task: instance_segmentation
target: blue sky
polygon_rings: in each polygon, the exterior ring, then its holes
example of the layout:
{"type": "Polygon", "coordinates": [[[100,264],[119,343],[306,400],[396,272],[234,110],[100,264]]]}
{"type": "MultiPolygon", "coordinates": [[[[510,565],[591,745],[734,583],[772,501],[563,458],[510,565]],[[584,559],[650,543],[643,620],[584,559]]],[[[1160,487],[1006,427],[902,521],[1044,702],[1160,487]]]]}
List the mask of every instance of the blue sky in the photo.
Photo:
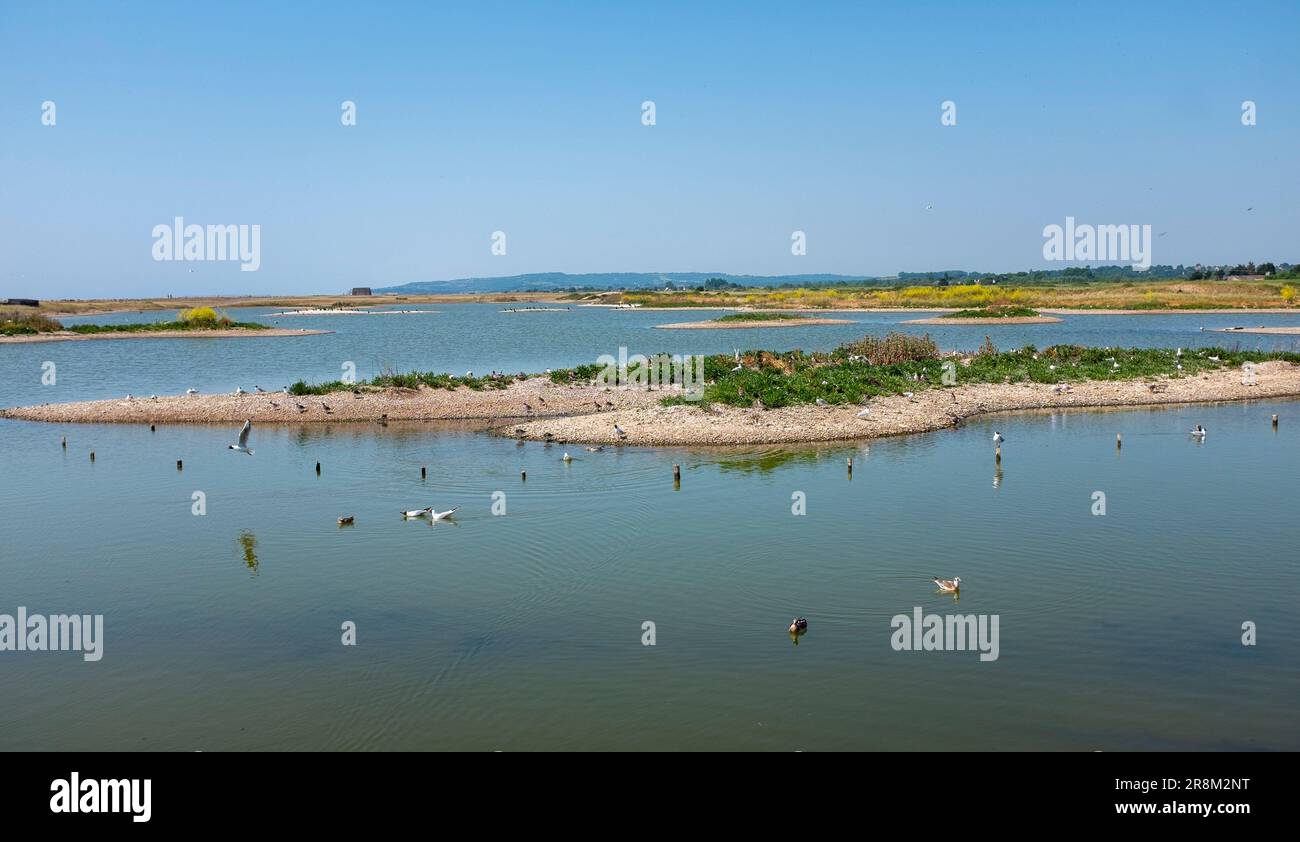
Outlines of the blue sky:
{"type": "Polygon", "coordinates": [[[695,271],[874,274],[954,268],[1004,270],[1044,266],[1041,228],[1071,215],[1082,222],[1152,224],[1156,263],[1300,260],[1300,66],[1295,62],[1300,3],[795,3],[265,4],[28,3],[5,0],[0,18],[0,295],[66,297],[325,292],[422,280],[546,271],[695,271]],[[242,273],[235,263],[154,262],[151,230],[180,214],[188,223],[261,225],[261,269],[242,273]],[[1241,125],[1241,102],[1257,102],[1258,125],[1241,125]],[[940,103],[956,102],[957,126],[940,125],[940,103]],[[342,101],[357,103],[357,126],[340,125],[342,101]],[[793,230],[807,232],[807,255],[789,253],[793,230]],[[643,100],[656,102],[657,126],[641,125],[643,100]],[[57,125],[41,125],[41,103],[56,102],[57,125]],[[490,237],[506,231],[507,255],[492,255],[490,237]]]}

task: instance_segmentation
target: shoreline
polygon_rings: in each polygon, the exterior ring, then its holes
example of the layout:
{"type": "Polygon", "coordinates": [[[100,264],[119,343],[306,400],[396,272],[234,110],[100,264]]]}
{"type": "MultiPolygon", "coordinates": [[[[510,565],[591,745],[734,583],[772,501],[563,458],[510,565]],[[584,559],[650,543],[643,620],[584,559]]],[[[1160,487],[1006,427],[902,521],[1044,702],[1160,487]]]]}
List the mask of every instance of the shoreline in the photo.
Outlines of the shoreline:
{"type": "Polygon", "coordinates": [[[956,426],[973,417],[996,412],[1067,409],[1101,409],[1300,397],[1300,365],[1272,360],[1256,366],[1257,385],[1244,386],[1238,369],[1223,369],[1196,376],[1155,380],[1164,390],[1153,393],[1146,380],[1079,382],[1066,394],[1053,393],[1050,383],[974,384],[871,399],[868,418],[857,418],[860,405],[804,405],[767,410],[721,406],[661,405],[659,399],[677,390],[606,389],[595,384],[557,385],[542,377],[512,383],[506,390],[363,388],[360,400],[348,391],[301,398],[283,394],[211,395],[106,400],[0,409],[1,418],[58,423],[174,423],[235,424],[251,418],[256,424],[374,423],[383,416],[392,421],[488,421],[494,433],[518,438],[592,444],[619,444],[615,423],[627,432],[627,445],[748,445],[861,440],[932,431],[956,426]],[[296,402],[309,408],[298,413],[296,402]]]}
{"type": "Polygon", "coordinates": [[[268,328],[264,330],[206,330],[128,331],[81,334],[66,331],[8,336],[0,336],[0,344],[23,344],[47,342],[95,340],[158,339],[215,339],[304,336],[329,334],[334,331],[302,329],[268,328]]]}
{"type": "Polygon", "coordinates": [[[696,329],[736,329],[759,328],[779,328],[818,325],[855,324],[854,320],[826,318],[793,318],[785,319],[722,322],[714,321],[685,322],[655,325],[654,329],[675,329],[679,330],[696,329]]]}
{"type": "Polygon", "coordinates": [[[961,325],[1004,325],[1047,324],[1062,323],[1063,319],[1047,316],[999,317],[961,318],[943,317],[907,320],[901,324],[950,326],[961,325]]]}

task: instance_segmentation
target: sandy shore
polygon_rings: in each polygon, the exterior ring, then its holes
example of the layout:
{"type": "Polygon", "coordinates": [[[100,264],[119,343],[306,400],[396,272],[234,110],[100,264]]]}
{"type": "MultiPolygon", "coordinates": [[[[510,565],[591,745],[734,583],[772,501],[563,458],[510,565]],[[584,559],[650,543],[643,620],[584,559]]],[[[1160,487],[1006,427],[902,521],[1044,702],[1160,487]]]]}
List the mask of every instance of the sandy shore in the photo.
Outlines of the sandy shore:
{"type": "Polygon", "coordinates": [[[80,334],[67,331],[13,336],[0,336],[0,344],[17,344],[66,341],[143,339],[215,339],[301,336],[327,334],[333,331],[275,328],[269,328],[264,330],[246,330],[242,329],[189,331],[183,330],[124,332],[106,332],[91,334],[80,334]]]}
{"type": "Polygon", "coordinates": [[[597,412],[596,403],[604,416],[616,409],[625,410],[657,404],[666,393],[662,391],[607,390],[597,385],[556,385],[543,376],[514,382],[506,389],[447,389],[363,388],[359,398],[349,391],[335,392],[322,396],[293,396],[276,392],[263,394],[140,397],[32,406],[0,411],[0,417],[40,421],[90,423],[234,423],[249,419],[257,423],[373,422],[385,415],[391,420],[494,420],[544,418],[597,412]],[[297,411],[298,403],[307,408],[306,412],[297,411]]]}
{"type": "Polygon", "coordinates": [[[657,329],[738,329],[761,328],[777,328],[819,325],[854,324],[853,320],[826,318],[792,318],[788,319],[750,321],[708,321],[673,323],[653,326],[657,329]]]}
{"type": "Polygon", "coordinates": [[[994,317],[980,318],[958,318],[946,317],[916,319],[903,321],[902,324],[955,326],[962,325],[1012,325],[1061,323],[1063,319],[1047,316],[1041,316],[1027,317],[1014,317],[998,318],[994,317]]]}
{"type": "Polygon", "coordinates": [[[1263,334],[1282,335],[1300,335],[1300,326],[1281,326],[1271,327],[1259,326],[1251,328],[1242,327],[1224,328],[1214,328],[1209,330],[1213,332],[1228,333],[1263,334]]]}
{"type": "Polygon", "coordinates": [[[855,417],[861,406],[801,406],[769,410],[690,405],[662,406],[658,401],[672,391],[608,390],[596,385],[557,385],[542,377],[515,383],[505,390],[365,389],[359,399],[348,391],[301,399],[277,393],[262,395],[211,395],[124,399],[33,406],[0,411],[0,417],[36,421],[86,423],[237,423],[249,417],[256,423],[292,424],[376,421],[386,414],[391,421],[486,420],[503,434],[538,440],[551,436],[562,441],[616,444],[615,423],[627,432],[626,445],[715,445],[785,443],[865,439],[943,429],[983,413],[1047,409],[1120,407],[1292,397],[1300,397],[1300,366],[1273,360],[1256,366],[1257,385],[1243,386],[1240,370],[1226,369],[1193,377],[1158,380],[1163,391],[1153,392],[1146,381],[1088,382],[1074,385],[1070,393],[1055,395],[1047,384],[983,384],[918,391],[913,397],[895,396],[872,399],[868,418],[855,417]],[[297,402],[308,408],[298,413],[297,402]]]}

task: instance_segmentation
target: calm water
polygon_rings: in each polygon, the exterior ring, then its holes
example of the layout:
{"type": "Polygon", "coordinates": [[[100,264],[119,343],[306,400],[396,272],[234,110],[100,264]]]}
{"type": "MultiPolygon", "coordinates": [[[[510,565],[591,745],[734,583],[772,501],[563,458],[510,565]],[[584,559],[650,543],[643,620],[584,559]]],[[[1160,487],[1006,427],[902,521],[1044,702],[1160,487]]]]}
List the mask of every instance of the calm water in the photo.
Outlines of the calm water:
{"type": "MultiPolygon", "coordinates": [[[[352,425],[254,430],[254,458],[226,451],[232,428],[47,425],[0,421],[1,612],[103,613],[105,658],[85,664],[76,653],[0,653],[0,749],[1072,749],[1300,749],[1294,582],[1300,415],[1294,402],[1248,404],[983,418],[963,429],[845,447],[718,451],[628,448],[596,454],[503,440],[461,427],[352,425]],[[1000,659],[983,664],[975,652],[893,652],[889,618],[918,606],[929,612],[1000,615],[1000,659]],[[398,509],[461,506],[459,524],[402,522],[398,509]],[[935,594],[930,575],[963,577],[961,601],[935,594]],[[811,628],[796,647],[784,629],[794,615],[807,616],[811,628]],[[1001,472],[992,463],[992,429],[1007,436],[1001,472]],[[342,621],[357,623],[358,646],[340,645],[342,621]],[[1259,646],[1241,646],[1242,622],[1257,624],[1259,646]],[[656,623],[656,646],[640,645],[645,620],[656,623]],[[1107,515],[1091,515],[1096,490],[1107,493],[1107,515]],[[1212,431],[1203,445],[1185,435],[1198,422],[1212,431]],[[207,515],[191,515],[193,492],[206,494],[207,515]],[[793,493],[806,494],[807,515],[791,515],[793,493]],[[491,514],[495,491],[505,492],[505,516],[491,514]],[[339,514],[356,515],[355,527],[338,528],[339,514]]],[[[475,341],[462,348],[448,336],[474,334],[468,310],[433,316],[332,317],[333,337],[189,342],[98,342],[0,348],[7,358],[61,359],[57,388],[3,380],[4,403],[126,392],[281,385],[291,375],[335,376],[330,357],[405,367],[527,369],[583,361],[614,347],[719,350],[735,345],[828,346],[863,329],[672,334],[647,331],[677,314],[586,312],[485,316],[475,341]]],[[[1073,318],[1043,339],[1022,328],[1018,341],[1193,345],[1212,316],[1073,318]]],[[[970,328],[944,345],[976,345],[983,334],[970,328]]],[[[859,313],[873,327],[891,319],[859,313]]]]}

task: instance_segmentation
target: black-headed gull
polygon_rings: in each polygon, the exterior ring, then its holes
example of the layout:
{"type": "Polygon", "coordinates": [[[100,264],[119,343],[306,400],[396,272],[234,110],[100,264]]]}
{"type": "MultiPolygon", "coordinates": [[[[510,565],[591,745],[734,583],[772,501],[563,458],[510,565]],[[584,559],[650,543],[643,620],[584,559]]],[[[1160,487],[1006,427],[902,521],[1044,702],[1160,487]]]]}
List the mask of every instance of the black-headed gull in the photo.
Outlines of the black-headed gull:
{"type": "Polygon", "coordinates": [[[419,518],[428,516],[433,513],[433,507],[427,507],[427,508],[415,510],[407,510],[402,512],[403,518],[419,518]]]}
{"type": "Polygon", "coordinates": [[[614,430],[619,439],[626,439],[627,435],[626,431],[621,428],[618,424],[614,424],[614,430]]]}
{"type": "Polygon", "coordinates": [[[993,435],[993,441],[1000,444],[1006,440],[999,432],[995,431],[993,435]]]}
{"type": "Polygon", "coordinates": [[[437,521],[441,520],[450,519],[458,509],[458,507],[453,508],[453,509],[442,512],[433,511],[432,508],[429,510],[433,521],[437,521]]]}
{"type": "Polygon", "coordinates": [[[253,450],[248,447],[248,441],[251,430],[251,419],[246,421],[240,431],[237,444],[229,445],[228,449],[253,455],[253,450]]]}
{"type": "Polygon", "coordinates": [[[1190,433],[1192,437],[1203,440],[1206,436],[1207,432],[1201,425],[1197,425],[1190,433]]]}
{"type": "Polygon", "coordinates": [[[959,576],[950,580],[937,577],[933,577],[933,581],[942,591],[949,592],[955,592],[959,590],[961,579],[959,576]]]}

